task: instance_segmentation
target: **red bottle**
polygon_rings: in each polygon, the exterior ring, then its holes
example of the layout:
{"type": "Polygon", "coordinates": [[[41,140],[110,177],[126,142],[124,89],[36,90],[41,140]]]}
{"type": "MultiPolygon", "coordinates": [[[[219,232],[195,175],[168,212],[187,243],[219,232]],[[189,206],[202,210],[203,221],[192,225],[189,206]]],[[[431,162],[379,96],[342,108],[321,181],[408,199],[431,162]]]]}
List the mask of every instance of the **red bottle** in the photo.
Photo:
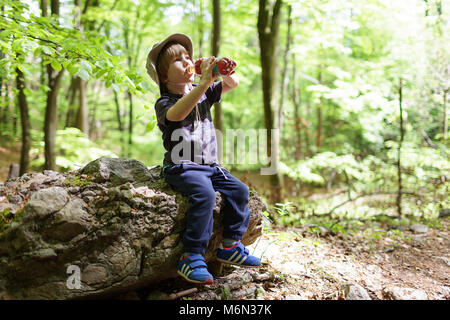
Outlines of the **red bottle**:
{"type": "MultiPolygon", "coordinates": [[[[218,58],[216,59],[217,63],[216,65],[213,69],[213,73],[221,75],[223,76],[230,75],[234,73],[234,69],[237,65],[236,62],[231,59],[227,58],[218,58]]],[[[199,75],[201,74],[201,70],[200,66],[202,62],[205,58],[201,58],[197,60],[196,60],[194,66],[195,64],[195,73],[199,75]]]]}

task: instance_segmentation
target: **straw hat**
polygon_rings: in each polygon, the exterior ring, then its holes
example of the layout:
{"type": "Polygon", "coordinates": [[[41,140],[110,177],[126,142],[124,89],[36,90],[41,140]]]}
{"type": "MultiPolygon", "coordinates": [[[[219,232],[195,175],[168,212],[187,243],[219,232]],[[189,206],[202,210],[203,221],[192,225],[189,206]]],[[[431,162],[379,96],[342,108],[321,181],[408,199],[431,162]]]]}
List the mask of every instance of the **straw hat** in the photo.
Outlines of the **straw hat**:
{"type": "Polygon", "coordinates": [[[174,41],[184,46],[192,58],[193,54],[193,45],[191,39],[187,35],[180,33],[176,33],[169,36],[161,42],[154,44],[148,55],[146,65],[147,71],[150,76],[155,82],[159,87],[159,81],[158,74],[156,70],[156,65],[159,54],[166,44],[171,41],[174,41]]]}

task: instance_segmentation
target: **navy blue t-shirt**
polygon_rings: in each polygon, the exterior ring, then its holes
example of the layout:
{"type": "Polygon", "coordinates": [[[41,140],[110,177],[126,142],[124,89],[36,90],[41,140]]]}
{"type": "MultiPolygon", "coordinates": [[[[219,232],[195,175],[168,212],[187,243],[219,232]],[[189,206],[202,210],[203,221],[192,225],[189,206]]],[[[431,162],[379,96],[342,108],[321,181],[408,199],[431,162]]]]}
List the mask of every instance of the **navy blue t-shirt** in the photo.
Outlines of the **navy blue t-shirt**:
{"type": "MultiPolygon", "coordinates": [[[[166,114],[169,108],[173,106],[176,102],[187,94],[162,93],[161,97],[155,102],[155,109],[158,127],[162,132],[162,136],[164,147],[167,151],[165,154],[163,165],[170,165],[188,162],[194,162],[198,164],[207,164],[218,163],[217,154],[217,144],[215,132],[210,110],[214,103],[221,101],[222,85],[222,81],[212,83],[200,99],[196,107],[181,121],[171,121],[166,118],[166,114]]],[[[194,88],[197,85],[193,84],[194,88]]]]}

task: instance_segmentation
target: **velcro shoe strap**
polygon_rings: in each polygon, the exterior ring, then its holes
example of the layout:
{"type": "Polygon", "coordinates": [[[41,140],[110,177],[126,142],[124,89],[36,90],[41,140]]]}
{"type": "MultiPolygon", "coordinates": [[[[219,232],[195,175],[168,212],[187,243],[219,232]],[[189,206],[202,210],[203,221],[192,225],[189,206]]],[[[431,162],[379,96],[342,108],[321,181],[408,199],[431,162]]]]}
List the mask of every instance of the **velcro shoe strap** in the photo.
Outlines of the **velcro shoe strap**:
{"type": "Polygon", "coordinates": [[[190,264],[189,262],[189,266],[194,269],[196,268],[200,268],[201,267],[206,268],[207,266],[204,260],[199,260],[201,259],[193,261],[190,264]]]}
{"type": "Polygon", "coordinates": [[[248,249],[244,247],[244,245],[240,242],[238,246],[238,247],[240,250],[241,253],[242,251],[245,255],[249,255],[249,251],[248,249]]]}

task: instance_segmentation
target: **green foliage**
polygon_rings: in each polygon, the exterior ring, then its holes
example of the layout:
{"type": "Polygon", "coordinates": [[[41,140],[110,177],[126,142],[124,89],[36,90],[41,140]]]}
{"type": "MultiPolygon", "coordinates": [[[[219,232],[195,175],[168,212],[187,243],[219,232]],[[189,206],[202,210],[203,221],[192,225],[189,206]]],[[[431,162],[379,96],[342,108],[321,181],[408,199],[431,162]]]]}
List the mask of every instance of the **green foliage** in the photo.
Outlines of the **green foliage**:
{"type": "Polygon", "coordinates": [[[91,184],[92,184],[92,182],[90,178],[84,179],[80,177],[77,176],[72,179],[67,181],[67,183],[71,185],[80,187],[87,186],[91,184]]]}
{"type": "Polygon", "coordinates": [[[275,205],[275,209],[277,214],[282,216],[285,215],[289,215],[295,207],[293,204],[293,202],[289,202],[289,201],[285,203],[276,203],[275,205]]]}
{"type": "Polygon", "coordinates": [[[106,37],[95,32],[88,32],[82,33],[77,29],[61,26],[56,16],[48,17],[37,16],[27,3],[13,0],[0,0],[0,4],[3,9],[2,18],[0,22],[0,29],[3,30],[0,37],[0,50],[6,55],[0,61],[0,76],[5,77],[14,73],[17,67],[28,77],[32,76],[30,69],[32,64],[31,58],[40,57],[44,65],[49,65],[56,71],[67,69],[71,76],[76,75],[86,81],[92,78],[98,78],[103,80],[106,87],[118,88],[123,87],[133,94],[140,95],[145,92],[143,82],[146,81],[140,71],[128,69],[123,65],[124,56],[113,55],[104,48],[108,40],[106,37]]]}
{"type": "Polygon", "coordinates": [[[365,162],[358,162],[353,155],[345,155],[339,156],[332,152],[322,152],[309,159],[299,161],[293,165],[293,168],[283,165],[284,173],[295,180],[321,186],[325,185],[333,171],[339,179],[343,180],[347,179],[358,180],[366,180],[373,178],[367,170],[371,160],[377,160],[372,157],[368,157],[365,162]]]}
{"type": "MultiPolygon", "coordinates": [[[[78,169],[89,162],[101,157],[119,157],[110,151],[100,147],[94,142],[88,139],[83,132],[76,128],[69,127],[63,130],[58,130],[56,138],[56,163],[58,167],[67,170],[78,169]]],[[[42,166],[44,162],[43,157],[39,157],[32,161],[30,165],[37,167],[42,166]]],[[[43,143],[39,147],[33,150],[34,154],[43,154],[43,143]]]]}
{"type": "Polygon", "coordinates": [[[2,230],[4,226],[12,221],[13,217],[13,216],[10,212],[10,208],[7,208],[0,212],[0,230],[2,230]]]}
{"type": "Polygon", "coordinates": [[[10,208],[7,208],[2,211],[0,211],[0,232],[2,231],[9,225],[13,222],[18,222],[20,219],[20,215],[23,211],[23,207],[22,207],[14,213],[13,212],[12,213],[10,208]]]}

